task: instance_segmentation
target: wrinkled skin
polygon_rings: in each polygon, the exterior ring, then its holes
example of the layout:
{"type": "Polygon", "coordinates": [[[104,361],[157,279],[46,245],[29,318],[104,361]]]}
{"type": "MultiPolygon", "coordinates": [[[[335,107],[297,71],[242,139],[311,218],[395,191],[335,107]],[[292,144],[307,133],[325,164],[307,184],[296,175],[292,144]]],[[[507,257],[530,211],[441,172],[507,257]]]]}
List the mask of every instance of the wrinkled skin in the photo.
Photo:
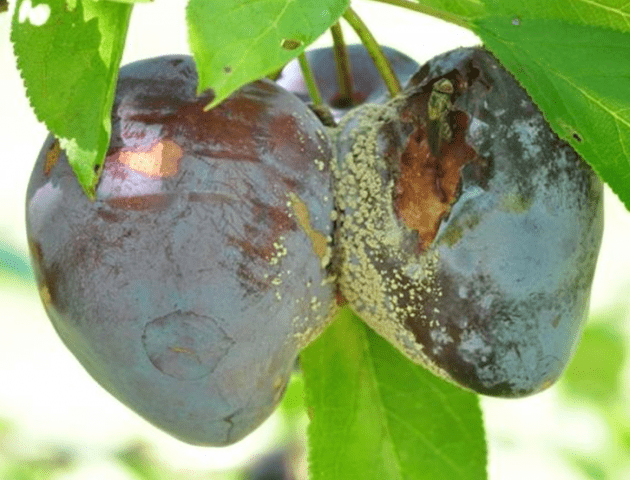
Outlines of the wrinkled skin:
{"type": "Polygon", "coordinates": [[[324,328],[331,316],[335,293],[325,268],[331,253],[327,239],[332,233],[331,210],[330,139],[318,120],[299,99],[268,81],[258,81],[243,88],[211,112],[202,112],[210,96],[195,97],[197,75],[191,57],[169,56],[134,63],[121,69],[113,112],[111,144],[93,203],[85,197],[56,141],[48,138],[37,161],[28,187],[26,209],[28,239],[42,300],[58,334],[92,376],[113,395],[154,424],[186,442],[207,445],[225,445],[241,439],[264,421],[279,403],[298,352],[324,328]]]}
{"type": "MultiPolygon", "coordinates": [[[[390,97],[381,75],[376,68],[373,61],[362,44],[347,45],[347,50],[350,61],[354,95],[353,102],[349,104],[342,102],[338,84],[337,69],[334,56],[334,50],[331,46],[307,51],[306,56],[323,100],[331,109],[334,119],[338,121],[353,108],[364,103],[382,103],[390,97]]],[[[296,95],[305,102],[310,102],[310,97],[297,60],[293,60],[285,67],[276,81],[281,86],[296,95]]],[[[389,61],[401,84],[405,84],[419,68],[418,64],[411,58],[392,48],[382,46],[382,51],[389,61]]]]}
{"type": "Polygon", "coordinates": [[[602,233],[602,184],[594,172],[566,143],[558,139],[525,92],[491,55],[481,48],[455,50],[429,61],[413,78],[403,94],[384,106],[366,105],[344,118],[338,133],[338,163],[334,166],[336,206],[339,213],[335,235],[341,292],[366,322],[414,361],[469,390],[493,396],[518,397],[537,392],[553,384],[571,358],[588,312],[590,291],[602,233]],[[447,101],[449,108],[441,118],[453,134],[443,140],[438,156],[431,152],[428,136],[429,100],[437,82],[447,78],[454,88],[447,101]]]}

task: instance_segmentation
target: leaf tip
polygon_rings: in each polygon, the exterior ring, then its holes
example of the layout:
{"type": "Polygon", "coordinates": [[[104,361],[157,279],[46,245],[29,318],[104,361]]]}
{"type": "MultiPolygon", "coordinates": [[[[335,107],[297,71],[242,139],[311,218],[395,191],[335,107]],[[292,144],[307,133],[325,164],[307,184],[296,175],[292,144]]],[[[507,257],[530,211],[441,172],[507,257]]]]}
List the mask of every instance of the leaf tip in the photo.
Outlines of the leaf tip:
{"type": "Polygon", "coordinates": [[[206,105],[203,110],[206,112],[212,109],[222,102],[223,100],[223,98],[214,97],[211,102],[206,105]]]}

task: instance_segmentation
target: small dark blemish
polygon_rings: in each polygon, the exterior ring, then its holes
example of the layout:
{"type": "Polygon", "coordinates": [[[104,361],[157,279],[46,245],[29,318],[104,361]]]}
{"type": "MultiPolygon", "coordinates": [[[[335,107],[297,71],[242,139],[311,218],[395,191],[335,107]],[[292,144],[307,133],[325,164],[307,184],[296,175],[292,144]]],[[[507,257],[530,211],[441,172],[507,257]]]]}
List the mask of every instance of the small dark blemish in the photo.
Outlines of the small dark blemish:
{"type": "Polygon", "coordinates": [[[109,223],[114,223],[120,221],[119,215],[111,211],[101,208],[96,211],[98,212],[97,213],[98,217],[109,223]]]}
{"type": "Polygon", "coordinates": [[[409,83],[411,85],[420,85],[424,79],[428,76],[430,69],[429,64],[427,63],[421,67],[419,71],[415,73],[409,83]]]}
{"type": "Polygon", "coordinates": [[[174,194],[159,193],[157,194],[136,195],[134,196],[116,197],[106,200],[107,205],[115,209],[119,209],[137,211],[149,210],[158,211],[164,210],[171,205],[175,198],[174,194]]]}
{"type": "Polygon", "coordinates": [[[228,74],[232,72],[232,68],[229,66],[225,66],[223,69],[224,73],[228,74]]]}
{"type": "Polygon", "coordinates": [[[281,47],[286,50],[290,50],[288,51],[294,50],[298,48],[302,45],[302,42],[298,40],[292,39],[283,39],[281,43],[281,47]]]}
{"type": "Polygon", "coordinates": [[[44,173],[47,177],[58,160],[61,152],[59,141],[55,139],[46,154],[46,159],[44,165],[44,173]]]}

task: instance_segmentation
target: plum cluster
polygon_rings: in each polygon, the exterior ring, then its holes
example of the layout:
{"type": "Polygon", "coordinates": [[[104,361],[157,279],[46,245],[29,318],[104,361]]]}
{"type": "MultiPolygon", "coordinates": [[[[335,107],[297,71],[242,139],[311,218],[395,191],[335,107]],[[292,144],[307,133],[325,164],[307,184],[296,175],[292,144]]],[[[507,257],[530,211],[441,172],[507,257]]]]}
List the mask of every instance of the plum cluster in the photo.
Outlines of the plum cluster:
{"type": "MultiPolygon", "coordinates": [[[[276,83],[264,79],[243,87],[215,109],[204,113],[212,93],[196,96],[197,76],[193,60],[186,56],[166,56],[133,63],[121,68],[112,115],[112,137],[94,202],[86,198],[56,140],[50,135],[39,155],[27,190],[26,211],[28,240],[41,298],[58,334],[81,363],[102,386],[149,421],[186,442],[222,446],[243,438],[269,416],[282,396],[299,351],[317,337],[333,318],[337,307],[346,302],[372,327],[411,359],[460,386],[484,394],[508,397],[528,395],[552,384],[570,358],[587,315],[590,289],[602,234],[602,183],[584,161],[553,133],[527,94],[485,49],[459,49],[439,56],[421,67],[392,49],[385,52],[407,85],[401,95],[389,100],[362,46],[349,49],[353,65],[357,99],[352,105],[337,105],[338,127],[325,127],[307,105],[298,72],[288,66],[276,83]]],[[[330,48],[309,53],[327,102],[335,107],[334,59],[330,48]]]]}

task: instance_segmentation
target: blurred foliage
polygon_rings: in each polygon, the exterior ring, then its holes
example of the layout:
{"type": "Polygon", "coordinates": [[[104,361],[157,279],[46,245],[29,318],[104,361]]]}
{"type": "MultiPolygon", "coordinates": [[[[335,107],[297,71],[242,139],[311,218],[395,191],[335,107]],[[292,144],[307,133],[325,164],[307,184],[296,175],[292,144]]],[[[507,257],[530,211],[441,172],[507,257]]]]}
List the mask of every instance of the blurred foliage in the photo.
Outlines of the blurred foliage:
{"type": "Polygon", "coordinates": [[[599,462],[590,460],[589,459],[573,457],[571,461],[583,474],[586,478],[594,480],[608,480],[610,477],[607,475],[605,466],[599,462]]]}
{"type": "MultiPolygon", "coordinates": [[[[158,466],[157,462],[151,457],[148,446],[140,442],[123,449],[116,454],[116,458],[135,475],[138,479],[145,480],[166,480],[166,471],[158,466]]],[[[174,480],[179,476],[171,477],[174,480]]]]}
{"type": "Polygon", "coordinates": [[[32,446],[22,446],[18,449],[11,445],[12,436],[16,433],[8,423],[0,420],[0,480],[45,480],[53,478],[60,472],[68,470],[73,466],[75,458],[72,452],[57,446],[42,452],[32,452],[32,446]]]}
{"type": "Polygon", "coordinates": [[[616,309],[593,316],[586,327],[574,357],[562,378],[559,388],[565,403],[597,414],[603,421],[606,427],[607,446],[594,455],[582,456],[575,452],[564,452],[564,458],[584,474],[584,478],[595,480],[626,480],[630,467],[630,429],[628,388],[624,390],[623,379],[624,371],[627,367],[627,355],[629,344],[623,325],[628,316],[628,310],[620,305],[616,309]]]}
{"type": "Polygon", "coordinates": [[[574,358],[564,375],[564,385],[568,395],[586,399],[596,404],[604,406],[614,399],[619,394],[621,373],[626,356],[626,346],[623,338],[614,324],[595,321],[585,329],[574,358]]]}
{"type": "Polygon", "coordinates": [[[22,282],[26,285],[33,280],[32,270],[28,258],[17,248],[7,243],[7,242],[0,238],[0,279],[4,282],[8,280],[17,280],[22,282]]]}
{"type": "Polygon", "coordinates": [[[198,471],[193,472],[184,470],[175,470],[160,463],[152,451],[150,446],[141,441],[130,445],[122,449],[116,453],[115,458],[118,461],[132,473],[134,477],[140,480],[191,480],[195,479],[230,480],[245,480],[244,473],[240,470],[223,472],[209,471],[208,472],[198,471]]]}

